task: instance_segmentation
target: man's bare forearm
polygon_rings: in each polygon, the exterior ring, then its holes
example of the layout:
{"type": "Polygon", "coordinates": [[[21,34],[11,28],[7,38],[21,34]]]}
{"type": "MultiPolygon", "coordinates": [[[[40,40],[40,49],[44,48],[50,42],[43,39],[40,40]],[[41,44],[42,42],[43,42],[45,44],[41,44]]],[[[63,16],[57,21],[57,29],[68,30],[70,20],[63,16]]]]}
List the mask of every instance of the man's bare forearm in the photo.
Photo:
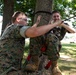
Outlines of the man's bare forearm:
{"type": "Polygon", "coordinates": [[[63,27],[71,33],[76,33],[76,31],[72,28],[71,28],[63,23],[62,22],[62,27],[63,27]]]}
{"type": "Polygon", "coordinates": [[[31,27],[28,29],[27,30],[25,33],[28,37],[35,37],[40,36],[46,33],[50,30],[59,25],[60,23],[61,25],[61,21],[57,21],[59,22],[56,22],[52,24],[44,25],[37,27],[31,27]]]}

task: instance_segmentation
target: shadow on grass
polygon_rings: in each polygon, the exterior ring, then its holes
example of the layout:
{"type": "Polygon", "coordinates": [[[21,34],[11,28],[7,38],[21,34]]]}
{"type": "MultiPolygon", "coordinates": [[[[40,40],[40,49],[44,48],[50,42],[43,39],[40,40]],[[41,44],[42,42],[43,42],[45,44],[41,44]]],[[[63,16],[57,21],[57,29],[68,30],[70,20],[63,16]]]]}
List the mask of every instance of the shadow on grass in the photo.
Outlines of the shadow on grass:
{"type": "Polygon", "coordinates": [[[72,57],[76,58],[76,44],[62,44],[62,48],[60,53],[64,53],[66,55],[70,55],[72,57]]]}
{"type": "Polygon", "coordinates": [[[76,44],[62,44],[62,49],[60,53],[63,54],[63,57],[60,58],[58,64],[59,62],[59,66],[61,70],[63,73],[63,75],[76,75],[76,44]],[[65,57],[68,56],[68,58],[65,57]]]}
{"type": "Polygon", "coordinates": [[[69,71],[73,70],[71,69],[76,70],[76,66],[74,65],[76,65],[76,61],[73,60],[72,62],[71,60],[69,61],[60,59],[59,62],[61,70],[63,71],[67,70],[65,71],[69,71]]]}

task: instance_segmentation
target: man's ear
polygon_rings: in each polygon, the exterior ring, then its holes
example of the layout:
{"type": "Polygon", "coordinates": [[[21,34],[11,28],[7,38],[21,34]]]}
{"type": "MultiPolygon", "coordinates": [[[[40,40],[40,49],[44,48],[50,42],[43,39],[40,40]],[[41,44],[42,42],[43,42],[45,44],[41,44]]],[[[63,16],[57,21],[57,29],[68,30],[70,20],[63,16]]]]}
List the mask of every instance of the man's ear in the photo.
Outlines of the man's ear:
{"type": "Polygon", "coordinates": [[[19,22],[21,20],[18,18],[16,18],[16,21],[19,22]]]}

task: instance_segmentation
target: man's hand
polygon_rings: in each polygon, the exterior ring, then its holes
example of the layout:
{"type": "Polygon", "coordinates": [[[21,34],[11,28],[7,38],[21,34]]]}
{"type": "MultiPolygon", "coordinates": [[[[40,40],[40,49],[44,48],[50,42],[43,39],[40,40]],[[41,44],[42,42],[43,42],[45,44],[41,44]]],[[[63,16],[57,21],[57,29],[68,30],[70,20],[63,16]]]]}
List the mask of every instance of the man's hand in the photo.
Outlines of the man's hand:
{"type": "Polygon", "coordinates": [[[41,16],[40,14],[37,18],[36,23],[31,27],[36,27],[40,22],[41,16]]]}
{"type": "Polygon", "coordinates": [[[39,24],[40,22],[41,16],[40,14],[37,18],[36,24],[39,24]]]}
{"type": "Polygon", "coordinates": [[[54,23],[54,21],[52,20],[50,20],[49,23],[50,24],[54,23]]]}
{"type": "Polygon", "coordinates": [[[57,26],[62,26],[63,21],[61,20],[57,20],[59,21],[53,22],[57,24],[57,26]]]}

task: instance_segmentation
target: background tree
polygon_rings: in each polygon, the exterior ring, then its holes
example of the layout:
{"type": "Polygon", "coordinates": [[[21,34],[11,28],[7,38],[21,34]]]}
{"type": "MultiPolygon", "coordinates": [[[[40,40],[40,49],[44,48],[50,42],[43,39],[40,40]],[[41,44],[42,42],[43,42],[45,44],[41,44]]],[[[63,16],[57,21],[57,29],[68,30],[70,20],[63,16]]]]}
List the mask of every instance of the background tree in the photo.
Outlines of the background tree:
{"type": "Polygon", "coordinates": [[[8,23],[10,22],[12,14],[13,14],[14,10],[14,0],[3,0],[4,5],[3,8],[3,22],[2,33],[8,23]]]}

